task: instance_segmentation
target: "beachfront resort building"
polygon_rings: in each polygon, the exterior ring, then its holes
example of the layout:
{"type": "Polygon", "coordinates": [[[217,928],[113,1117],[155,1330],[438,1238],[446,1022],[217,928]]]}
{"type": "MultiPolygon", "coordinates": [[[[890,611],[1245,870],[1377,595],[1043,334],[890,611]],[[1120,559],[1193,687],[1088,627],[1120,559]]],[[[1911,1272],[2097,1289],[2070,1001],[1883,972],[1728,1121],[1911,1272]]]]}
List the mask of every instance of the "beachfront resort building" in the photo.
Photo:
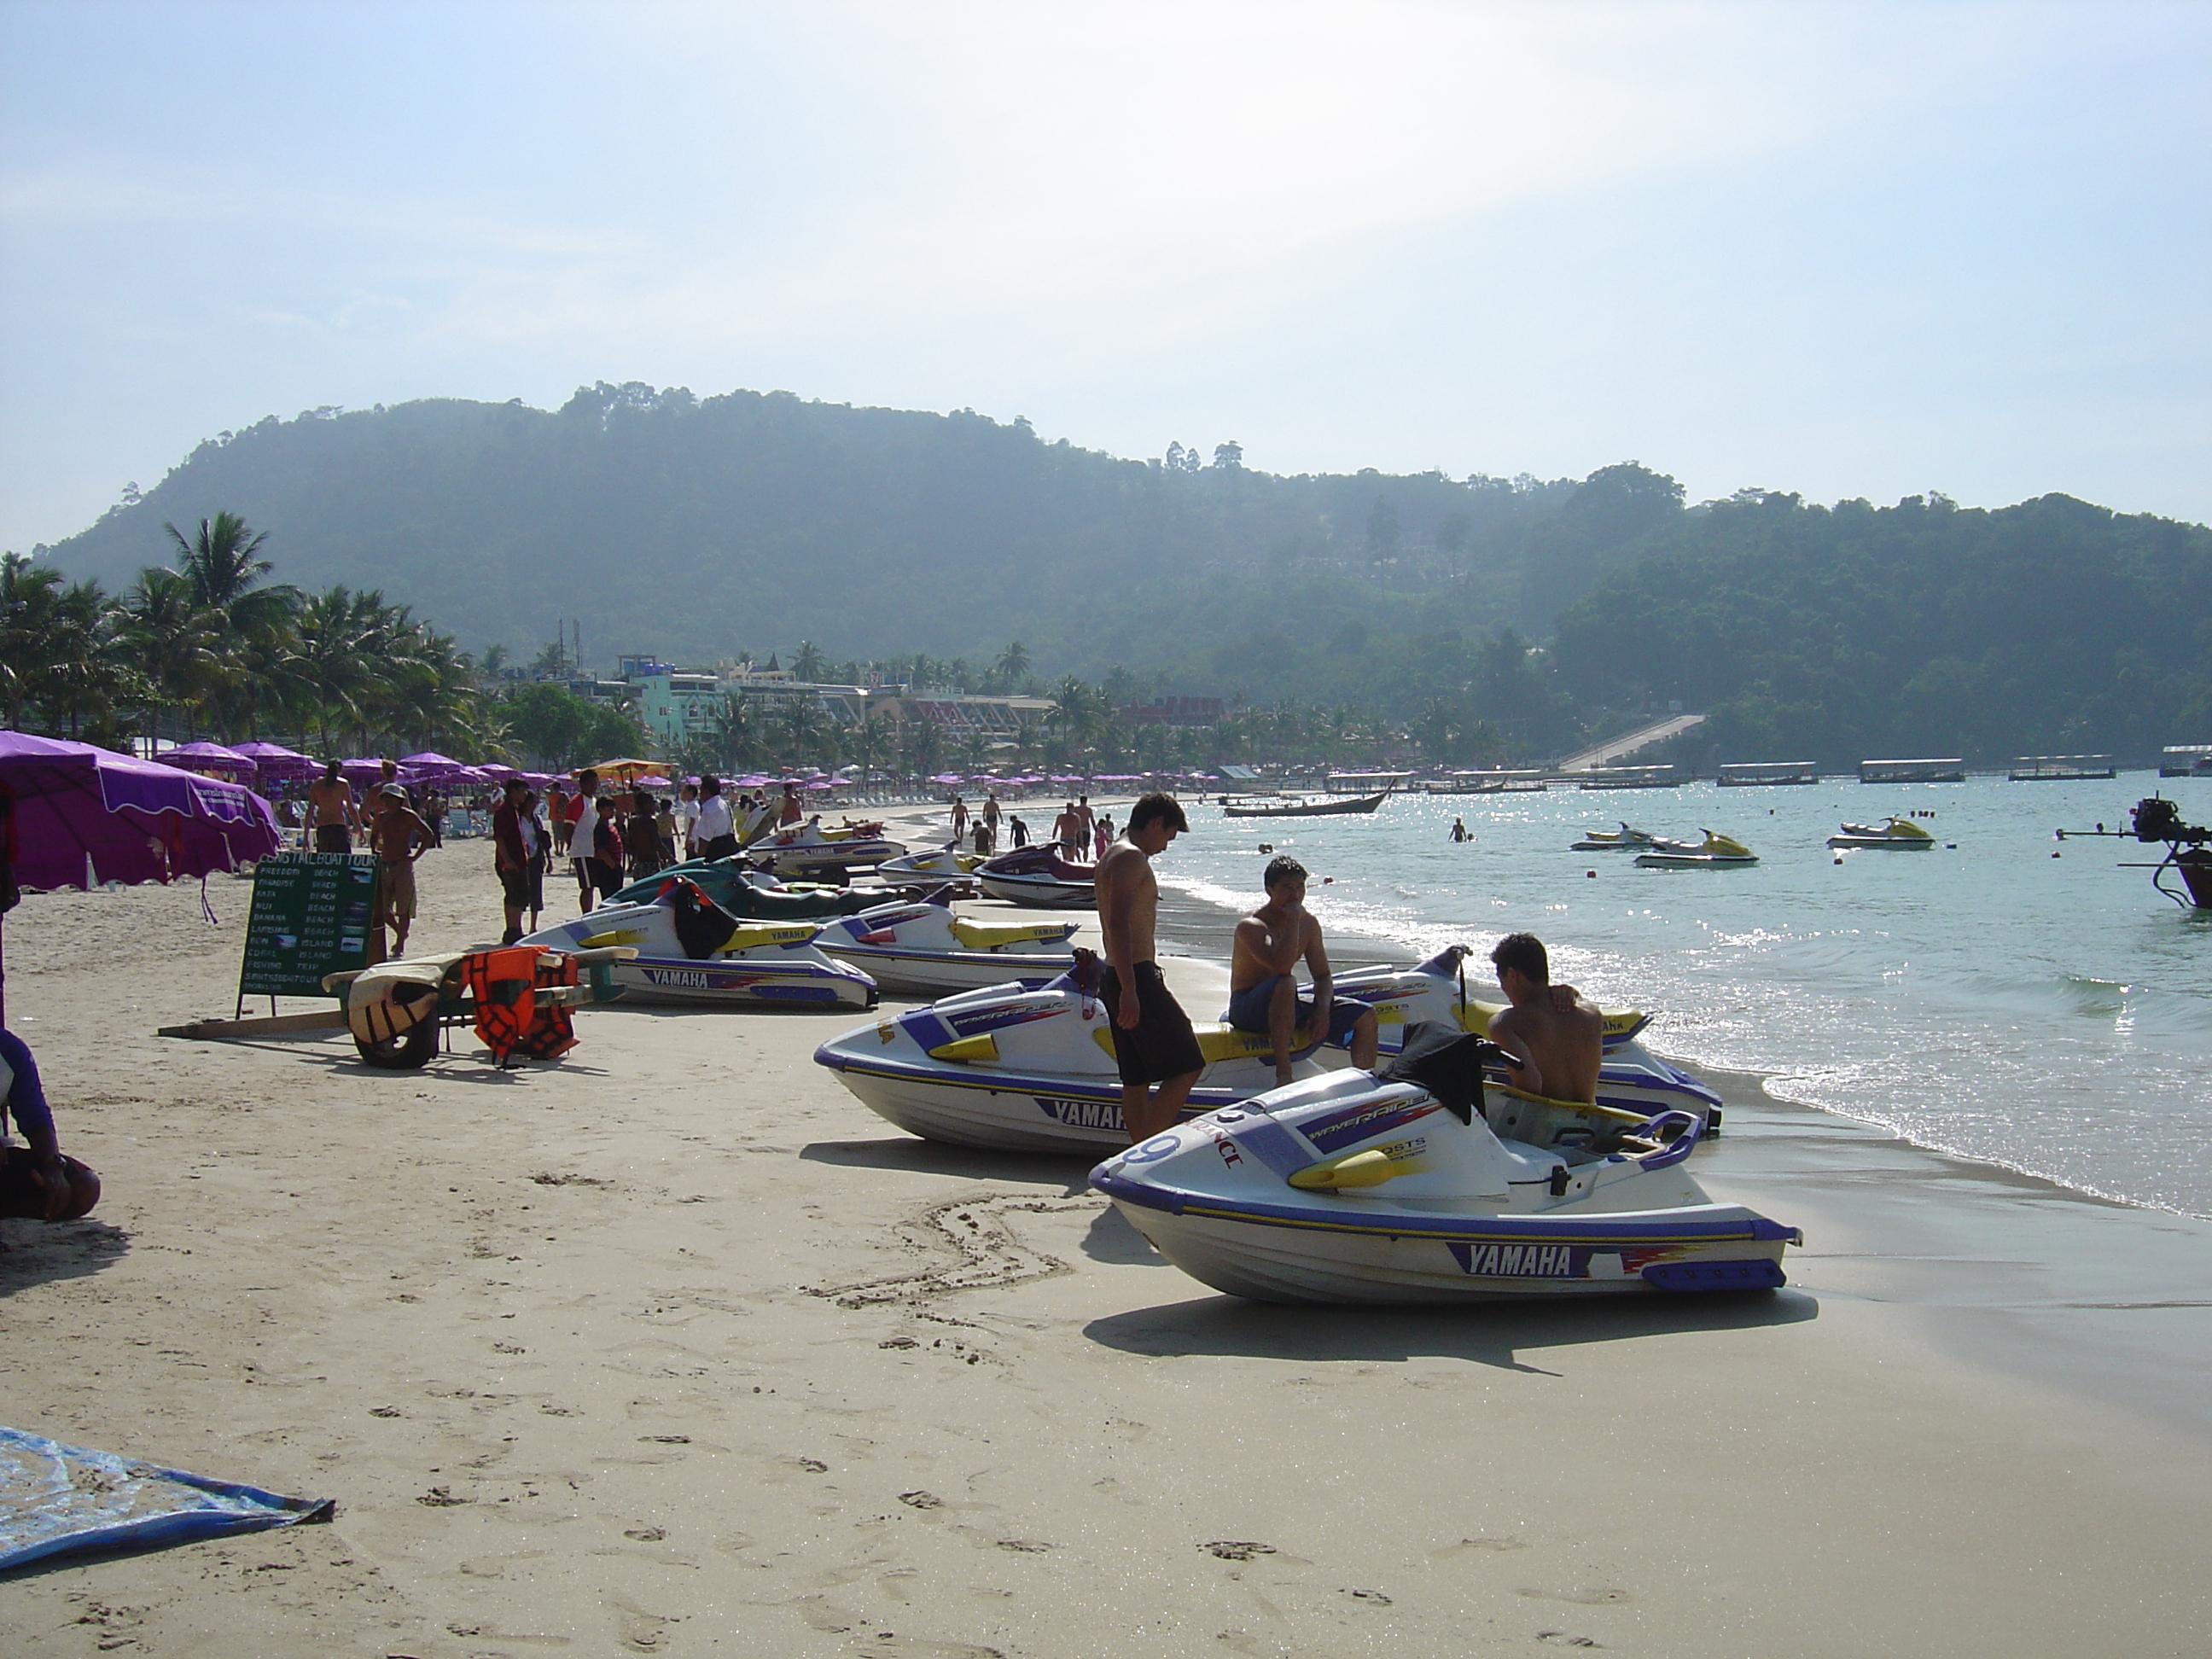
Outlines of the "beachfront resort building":
{"type": "Polygon", "coordinates": [[[713,670],[684,670],[647,655],[620,658],[621,683],[629,688],[641,719],[665,750],[672,751],[694,740],[710,739],[720,731],[727,701],[732,696],[754,700],[757,711],[770,723],[795,699],[812,700],[829,724],[849,727],[872,715],[889,720],[895,733],[911,720],[931,720],[955,742],[979,733],[993,743],[1015,740],[1025,725],[1039,726],[1054,709],[1049,699],[933,692],[915,695],[904,684],[854,685],[805,681],[773,664],[764,669],[746,662],[721,662],[713,670]]]}

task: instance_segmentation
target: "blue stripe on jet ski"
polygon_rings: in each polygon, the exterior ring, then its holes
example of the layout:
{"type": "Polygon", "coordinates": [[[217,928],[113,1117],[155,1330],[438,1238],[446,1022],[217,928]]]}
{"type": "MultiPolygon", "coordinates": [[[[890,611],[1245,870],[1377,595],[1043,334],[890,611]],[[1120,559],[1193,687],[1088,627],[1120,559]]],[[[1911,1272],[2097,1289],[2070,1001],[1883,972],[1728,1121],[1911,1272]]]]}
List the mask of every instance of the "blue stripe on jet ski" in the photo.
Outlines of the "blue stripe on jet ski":
{"type": "Polygon", "coordinates": [[[1365,1236],[1419,1237],[1477,1243],[1534,1243],[1601,1247],[1740,1240],[1798,1243],[1801,1231],[1755,1216],[1743,1222],[1638,1222],[1632,1230],[1585,1217],[1491,1217],[1481,1219],[1362,1212],[1372,1219],[1354,1219],[1347,1212],[1254,1201],[1224,1204],[1205,1194],[1174,1190],[1131,1178],[1102,1165],[1091,1171],[1091,1185],[1109,1197],[1170,1213],[1365,1236]]]}
{"type": "Polygon", "coordinates": [[[939,1018],[926,1008],[902,1016],[898,1022],[925,1051],[943,1046],[955,1040],[957,1035],[939,1018]]]}
{"type": "MultiPolygon", "coordinates": [[[[1065,1076],[1030,1076],[996,1072],[959,1072],[932,1063],[865,1058],[849,1054],[830,1054],[831,1045],[825,1043],[817,1054],[817,1062],[837,1070],[891,1079],[996,1092],[1118,1101],[1121,1085],[1111,1076],[1102,1076],[1097,1084],[1078,1083],[1065,1076]]],[[[1185,1119],[1247,1102],[1250,1097],[1224,1088],[1194,1088],[1182,1114],[1185,1119]]]]}
{"type": "Polygon", "coordinates": [[[1290,1130],[1258,1109],[1247,1111],[1236,1108],[1223,1108],[1220,1121],[1225,1124],[1243,1119],[1233,1133],[1237,1146],[1255,1155],[1277,1176],[1285,1177],[1311,1165],[1312,1158],[1290,1130]]]}

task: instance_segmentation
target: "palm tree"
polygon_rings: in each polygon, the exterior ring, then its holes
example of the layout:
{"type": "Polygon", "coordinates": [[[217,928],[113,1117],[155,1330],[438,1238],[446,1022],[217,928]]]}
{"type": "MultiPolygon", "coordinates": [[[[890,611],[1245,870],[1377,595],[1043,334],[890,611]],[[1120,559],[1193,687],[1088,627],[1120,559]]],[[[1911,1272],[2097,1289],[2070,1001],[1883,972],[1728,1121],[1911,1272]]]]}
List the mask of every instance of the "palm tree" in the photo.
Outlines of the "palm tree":
{"type": "Polygon", "coordinates": [[[823,733],[823,714],[818,702],[811,694],[789,697],[779,721],[787,762],[796,764],[814,759],[823,733]]]}
{"type": "Polygon", "coordinates": [[[943,731],[933,719],[918,714],[906,720],[901,732],[902,763],[903,770],[918,777],[927,776],[941,761],[944,749],[943,731]]]}
{"type": "Polygon", "coordinates": [[[714,737],[718,764],[739,769],[751,763],[758,755],[761,741],[759,725],[750,698],[743,692],[726,693],[717,716],[714,737]]]}
{"type": "Polygon", "coordinates": [[[1003,689],[1010,692],[1018,689],[1025,680],[1031,665],[1030,654],[1024,644],[1018,639],[1010,642],[996,660],[994,669],[1003,689]]]}
{"type": "Polygon", "coordinates": [[[222,613],[200,603],[188,578],[165,568],[145,568],[124,601],[118,636],[149,682],[155,698],[146,712],[150,730],[157,707],[184,710],[184,733],[190,739],[198,729],[193,710],[207,707],[233,665],[226,648],[226,624],[222,613]]]}
{"type": "Polygon", "coordinates": [[[312,712],[323,750],[327,753],[332,745],[332,715],[338,715],[341,728],[357,716],[357,699],[367,689],[368,675],[356,596],[342,584],[307,599],[299,608],[295,623],[295,639],[289,665],[302,714],[312,712]]]}
{"type": "Polygon", "coordinates": [[[1064,677],[1055,686],[1052,695],[1053,708],[1047,719],[1058,728],[1063,741],[1076,745],[1095,728],[1095,702],[1090,686],[1073,674],[1064,677]]]}
{"type": "Polygon", "coordinates": [[[196,535],[190,541],[171,523],[163,524],[179,555],[179,573],[190,581],[197,603],[222,612],[234,632],[241,635],[282,628],[298,598],[297,590],[283,586],[264,587],[257,586],[275,567],[258,554],[267,539],[267,532],[253,532],[242,519],[227,511],[219,511],[211,518],[200,520],[196,535]]]}
{"type": "Polygon", "coordinates": [[[54,615],[64,580],[58,571],[11,552],[0,556],[0,702],[8,728],[21,729],[26,706],[34,700],[58,659],[54,615]]]}
{"type": "Polygon", "coordinates": [[[826,672],[827,660],[822,651],[810,640],[802,640],[791,664],[791,672],[798,680],[811,683],[819,683],[826,672]]]}

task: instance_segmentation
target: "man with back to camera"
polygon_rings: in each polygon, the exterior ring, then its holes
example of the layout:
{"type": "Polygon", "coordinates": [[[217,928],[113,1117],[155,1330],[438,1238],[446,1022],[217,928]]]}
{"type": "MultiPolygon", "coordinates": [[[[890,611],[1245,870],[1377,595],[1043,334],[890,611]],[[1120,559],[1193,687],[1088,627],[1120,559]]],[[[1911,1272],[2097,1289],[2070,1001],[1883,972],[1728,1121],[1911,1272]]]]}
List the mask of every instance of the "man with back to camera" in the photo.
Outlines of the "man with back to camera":
{"type": "Polygon", "coordinates": [[[351,850],[351,832],[363,825],[363,818],[355,801],[351,787],[343,780],[339,761],[326,761],[324,775],[311,785],[307,792],[308,817],[314,852],[348,854],[351,850]]]}
{"type": "Polygon", "coordinates": [[[1377,1021],[1374,1010],[1356,1000],[1332,996],[1333,981],[1319,922],[1303,905],[1309,872],[1296,860],[1285,854],[1272,859],[1262,875],[1267,900],[1237,926],[1233,941],[1230,1004],[1223,1018],[1236,1029],[1269,1035],[1278,1085],[1291,1081],[1292,1050],[1316,1046],[1323,1040],[1348,1043],[1353,1066],[1371,1071],[1378,1046],[1377,1021]],[[1300,996],[1293,971],[1303,958],[1313,979],[1309,994],[1300,996]]]}
{"type": "Polygon", "coordinates": [[[1188,826],[1183,811],[1171,796],[1154,791],[1140,798],[1130,812],[1126,829],[1097,866],[1095,884],[1105,949],[1101,989],[1121,1083],[1121,1110],[1132,1144],[1139,1144],[1174,1125],[1205,1064],[1188,1018],[1165,986],[1154,957],[1158,887],[1149,861],[1188,826]]]}
{"type": "Polygon", "coordinates": [[[1532,933],[1518,933],[1502,938],[1491,954],[1499,983],[1511,1006],[1491,1019],[1489,1033],[1515,1069],[1514,1085],[1529,1094],[1558,1100],[1594,1104],[1602,1051],[1603,1016],[1568,988],[1550,985],[1547,948],[1532,933]]]}

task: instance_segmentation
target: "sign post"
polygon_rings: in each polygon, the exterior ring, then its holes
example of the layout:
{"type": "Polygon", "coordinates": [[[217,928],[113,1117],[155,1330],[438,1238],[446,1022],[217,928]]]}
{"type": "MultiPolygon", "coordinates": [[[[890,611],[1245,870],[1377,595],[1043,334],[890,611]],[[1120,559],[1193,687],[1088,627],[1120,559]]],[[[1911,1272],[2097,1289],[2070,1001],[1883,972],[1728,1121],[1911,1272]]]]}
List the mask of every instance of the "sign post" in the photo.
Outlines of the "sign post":
{"type": "Polygon", "coordinates": [[[378,860],[374,854],[281,852],[257,862],[238,995],[237,1012],[249,994],[322,996],[325,975],[368,966],[368,940],[378,876],[378,860]]]}

